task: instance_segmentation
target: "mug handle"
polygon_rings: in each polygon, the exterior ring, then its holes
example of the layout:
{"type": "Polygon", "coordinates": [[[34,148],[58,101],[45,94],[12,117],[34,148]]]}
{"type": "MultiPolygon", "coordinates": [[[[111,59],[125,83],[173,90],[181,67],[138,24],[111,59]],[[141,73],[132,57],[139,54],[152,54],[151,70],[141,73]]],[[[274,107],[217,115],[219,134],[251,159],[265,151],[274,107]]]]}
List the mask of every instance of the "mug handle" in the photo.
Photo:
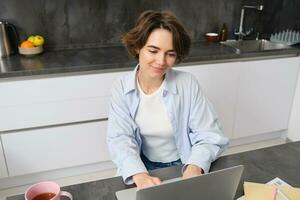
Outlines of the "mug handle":
{"type": "Polygon", "coordinates": [[[61,191],[60,194],[61,196],[65,196],[69,198],[71,199],[69,200],[73,200],[73,198],[71,194],[69,192],[65,191],[61,191]]]}

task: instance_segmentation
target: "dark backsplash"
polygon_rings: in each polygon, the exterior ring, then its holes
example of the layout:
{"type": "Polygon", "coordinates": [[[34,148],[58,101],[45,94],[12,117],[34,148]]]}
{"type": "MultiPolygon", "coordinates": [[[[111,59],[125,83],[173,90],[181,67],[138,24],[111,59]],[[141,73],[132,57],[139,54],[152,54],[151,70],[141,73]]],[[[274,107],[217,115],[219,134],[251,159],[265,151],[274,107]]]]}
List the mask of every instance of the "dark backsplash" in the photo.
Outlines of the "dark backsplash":
{"type": "Polygon", "coordinates": [[[234,30],[239,28],[240,14],[242,5],[254,5],[263,4],[264,8],[262,12],[254,10],[246,10],[245,15],[245,29],[253,28],[255,32],[260,31],[265,37],[276,31],[288,29],[300,30],[300,16],[299,12],[300,4],[300,0],[184,0],[163,0],[159,1],[147,0],[28,0],[24,1],[16,0],[0,0],[0,19],[8,21],[17,27],[21,40],[25,39],[30,35],[35,34],[39,34],[45,37],[46,41],[46,47],[51,48],[66,48],[120,45],[120,34],[130,29],[134,24],[136,19],[141,12],[148,9],[159,10],[169,10],[173,12],[187,28],[194,41],[200,41],[205,40],[204,34],[207,32],[218,32],[224,22],[227,24],[229,32],[229,38],[234,38],[234,30]]]}

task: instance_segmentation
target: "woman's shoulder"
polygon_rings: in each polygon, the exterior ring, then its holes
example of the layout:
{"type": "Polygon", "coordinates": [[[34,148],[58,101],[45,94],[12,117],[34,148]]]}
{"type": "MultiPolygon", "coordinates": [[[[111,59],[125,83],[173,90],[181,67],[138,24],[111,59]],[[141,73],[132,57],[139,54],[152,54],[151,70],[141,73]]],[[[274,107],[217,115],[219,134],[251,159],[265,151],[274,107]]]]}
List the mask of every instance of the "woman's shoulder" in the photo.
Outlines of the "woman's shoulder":
{"type": "Polygon", "coordinates": [[[117,77],[116,78],[113,83],[112,86],[112,90],[123,91],[130,90],[134,83],[134,71],[130,71],[130,72],[123,73],[117,77]]]}
{"type": "Polygon", "coordinates": [[[172,76],[178,90],[184,93],[189,93],[192,91],[201,89],[201,88],[200,84],[198,80],[192,73],[179,70],[174,69],[173,71],[172,69],[172,76]]]}
{"type": "Polygon", "coordinates": [[[197,79],[196,78],[192,73],[188,72],[175,69],[174,70],[173,68],[171,73],[174,75],[172,75],[176,80],[176,82],[182,82],[186,83],[187,82],[198,83],[197,79]]]}
{"type": "Polygon", "coordinates": [[[119,75],[115,80],[115,82],[118,82],[119,84],[123,83],[123,84],[129,81],[132,76],[133,72],[131,70],[130,72],[126,72],[119,75]]]}

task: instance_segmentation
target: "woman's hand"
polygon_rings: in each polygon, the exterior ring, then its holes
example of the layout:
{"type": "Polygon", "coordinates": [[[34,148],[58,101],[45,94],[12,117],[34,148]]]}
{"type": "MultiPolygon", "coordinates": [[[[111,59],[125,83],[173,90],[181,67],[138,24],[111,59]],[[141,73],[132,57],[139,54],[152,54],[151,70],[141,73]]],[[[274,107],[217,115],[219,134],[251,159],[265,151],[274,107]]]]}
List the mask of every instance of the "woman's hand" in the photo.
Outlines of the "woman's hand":
{"type": "Polygon", "coordinates": [[[187,166],[183,174],[183,178],[187,178],[200,175],[204,173],[203,172],[202,168],[199,167],[195,165],[191,164],[187,166]]]}
{"type": "Polygon", "coordinates": [[[157,177],[153,177],[151,176],[147,173],[141,173],[133,175],[133,180],[135,183],[138,189],[140,189],[152,186],[161,184],[161,180],[157,177]]]}

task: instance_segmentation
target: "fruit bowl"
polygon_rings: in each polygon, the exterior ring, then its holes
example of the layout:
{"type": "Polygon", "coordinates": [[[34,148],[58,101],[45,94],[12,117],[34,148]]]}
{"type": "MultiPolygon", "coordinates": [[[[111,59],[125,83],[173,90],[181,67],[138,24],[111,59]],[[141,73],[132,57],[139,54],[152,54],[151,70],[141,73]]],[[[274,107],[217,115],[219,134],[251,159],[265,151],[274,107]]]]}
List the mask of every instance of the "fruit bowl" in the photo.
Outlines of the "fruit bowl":
{"type": "Polygon", "coordinates": [[[25,48],[19,47],[19,52],[20,54],[28,56],[35,55],[39,54],[43,52],[43,47],[41,44],[40,46],[29,48],[25,48]]]}

